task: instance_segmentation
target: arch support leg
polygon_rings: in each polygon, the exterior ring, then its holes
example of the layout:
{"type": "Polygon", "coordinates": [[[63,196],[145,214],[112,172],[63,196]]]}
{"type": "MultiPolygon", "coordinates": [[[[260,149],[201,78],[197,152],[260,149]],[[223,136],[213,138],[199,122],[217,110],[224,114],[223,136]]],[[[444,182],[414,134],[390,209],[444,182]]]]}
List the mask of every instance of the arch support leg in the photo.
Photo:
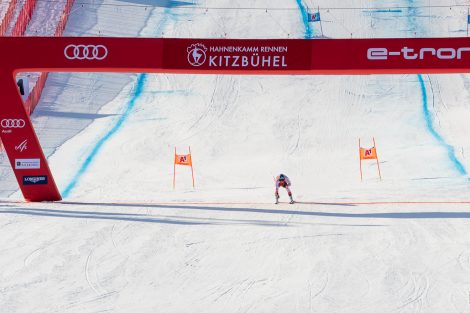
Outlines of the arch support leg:
{"type": "Polygon", "coordinates": [[[28,201],[56,201],[61,200],[61,196],[56,185],[44,154],[39,142],[28,114],[21,99],[15,80],[11,73],[1,71],[0,74],[0,91],[2,96],[0,98],[0,137],[9,160],[24,198],[28,201]]]}

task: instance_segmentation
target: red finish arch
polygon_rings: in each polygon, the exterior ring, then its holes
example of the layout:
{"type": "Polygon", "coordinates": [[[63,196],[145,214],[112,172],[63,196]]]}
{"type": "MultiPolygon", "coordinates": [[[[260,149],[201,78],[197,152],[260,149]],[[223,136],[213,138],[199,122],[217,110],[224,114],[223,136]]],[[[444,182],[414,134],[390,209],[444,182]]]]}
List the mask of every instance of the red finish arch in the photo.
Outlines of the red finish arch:
{"type": "Polygon", "coordinates": [[[264,40],[236,39],[179,39],[75,37],[0,37],[0,87],[2,96],[0,100],[0,136],[23,195],[27,201],[55,201],[61,198],[43,152],[19,94],[14,77],[18,72],[27,71],[62,72],[128,72],[218,74],[266,74],[270,75],[289,74],[313,75],[320,74],[386,74],[409,73],[455,73],[470,72],[470,38],[430,38],[362,39],[268,39],[264,40]]]}

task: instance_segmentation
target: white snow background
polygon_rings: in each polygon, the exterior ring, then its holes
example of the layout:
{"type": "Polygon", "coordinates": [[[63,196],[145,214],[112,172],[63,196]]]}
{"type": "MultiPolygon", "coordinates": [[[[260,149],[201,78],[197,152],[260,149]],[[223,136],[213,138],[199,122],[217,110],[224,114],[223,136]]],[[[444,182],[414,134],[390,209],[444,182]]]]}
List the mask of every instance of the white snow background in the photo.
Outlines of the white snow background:
{"type": "MultiPolygon", "coordinates": [[[[24,203],[5,165],[1,183],[3,200],[0,204],[0,312],[368,312],[467,312],[470,308],[469,158],[470,140],[469,75],[269,76],[65,73],[51,73],[42,98],[32,118],[64,200],[57,203],[24,203]],[[274,205],[274,176],[282,172],[292,178],[294,198],[302,203],[274,205]],[[192,188],[189,168],[177,167],[177,186],[172,189],[173,167],[172,161],[175,145],[181,154],[191,145],[197,188],[192,188]],[[358,138],[368,147],[376,140],[383,181],[379,181],[375,162],[363,162],[364,182],[359,177],[358,138]]],[[[112,36],[226,38],[319,38],[439,37],[466,36],[466,1],[294,1],[152,1],[76,1],[66,29],[66,36],[112,36]],[[323,24],[306,22],[306,12],[320,6],[323,24]]],[[[280,200],[288,200],[283,189],[280,200]]]]}

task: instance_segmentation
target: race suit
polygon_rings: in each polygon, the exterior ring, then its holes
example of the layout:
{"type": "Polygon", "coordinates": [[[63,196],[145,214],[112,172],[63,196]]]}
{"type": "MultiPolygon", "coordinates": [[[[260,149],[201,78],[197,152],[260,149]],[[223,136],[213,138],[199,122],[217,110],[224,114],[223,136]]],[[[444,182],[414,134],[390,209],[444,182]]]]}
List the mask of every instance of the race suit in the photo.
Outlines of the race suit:
{"type": "Polygon", "coordinates": [[[288,177],[286,176],[284,176],[284,180],[281,180],[278,176],[275,183],[276,189],[275,194],[278,199],[279,197],[279,189],[280,187],[284,187],[287,190],[289,197],[292,197],[292,193],[289,187],[291,186],[291,183],[288,177]]]}

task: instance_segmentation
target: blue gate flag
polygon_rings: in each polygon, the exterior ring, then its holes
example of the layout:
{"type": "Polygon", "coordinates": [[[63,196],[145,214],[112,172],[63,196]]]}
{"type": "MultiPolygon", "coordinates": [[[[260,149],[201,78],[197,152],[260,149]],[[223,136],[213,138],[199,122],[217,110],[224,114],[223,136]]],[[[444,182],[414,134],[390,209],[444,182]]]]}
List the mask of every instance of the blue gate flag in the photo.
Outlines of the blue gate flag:
{"type": "Polygon", "coordinates": [[[308,21],[311,22],[315,22],[320,21],[320,13],[319,11],[314,13],[309,13],[308,16],[308,21]]]}

